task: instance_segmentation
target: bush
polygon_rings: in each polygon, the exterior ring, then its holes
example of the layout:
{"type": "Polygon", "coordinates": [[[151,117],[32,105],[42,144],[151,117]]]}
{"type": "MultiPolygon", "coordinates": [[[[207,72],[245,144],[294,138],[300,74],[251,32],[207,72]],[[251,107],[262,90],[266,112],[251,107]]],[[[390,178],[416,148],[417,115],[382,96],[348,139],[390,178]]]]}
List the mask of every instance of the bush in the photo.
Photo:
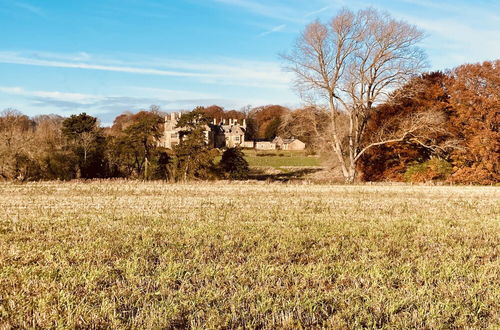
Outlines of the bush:
{"type": "Polygon", "coordinates": [[[150,174],[146,179],[159,180],[169,180],[173,179],[173,172],[174,160],[171,154],[165,150],[156,150],[153,152],[153,156],[151,163],[151,167],[150,174]]]}
{"type": "Polygon", "coordinates": [[[437,180],[445,180],[452,172],[452,165],[447,161],[443,159],[437,158],[432,158],[422,163],[415,163],[409,166],[406,170],[404,175],[405,181],[410,182],[423,182],[437,180]]]}
{"type": "Polygon", "coordinates": [[[243,179],[248,177],[249,171],[249,165],[245,158],[244,159],[244,154],[240,148],[229,148],[224,151],[219,165],[221,168],[225,177],[233,179],[243,179]]]}
{"type": "Polygon", "coordinates": [[[78,160],[76,155],[70,151],[60,151],[56,150],[45,155],[42,161],[43,167],[43,178],[50,180],[71,180],[77,178],[77,166],[78,160]]]}

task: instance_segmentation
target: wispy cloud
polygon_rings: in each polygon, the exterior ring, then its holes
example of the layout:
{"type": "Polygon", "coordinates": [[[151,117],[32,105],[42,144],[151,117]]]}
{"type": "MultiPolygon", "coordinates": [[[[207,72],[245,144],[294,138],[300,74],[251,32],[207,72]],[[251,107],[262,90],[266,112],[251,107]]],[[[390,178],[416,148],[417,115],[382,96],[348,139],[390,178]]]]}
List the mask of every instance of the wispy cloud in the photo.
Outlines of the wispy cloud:
{"type": "Polygon", "coordinates": [[[38,16],[45,17],[46,15],[44,11],[40,8],[36,6],[26,3],[17,1],[13,1],[12,4],[17,7],[29,12],[38,16]]]}
{"type": "MultiPolygon", "coordinates": [[[[414,0],[401,0],[404,2],[413,6],[431,10],[446,19],[455,18],[458,22],[468,24],[472,22],[479,23],[495,23],[500,21],[500,17],[498,13],[500,9],[500,5],[490,4],[485,6],[480,3],[482,1],[470,2],[460,2],[456,1],[450,2],[444,1],[414,0]]],[[[422,19],[426,17],[418,17],[422,19]]]]}
{"type": "Polygon", "coordinates": [[[400,13],[398,17],[403,18],[423,29],[428,34],[428,38],[424,42],[423,47],[430,52],[433,69],[441,69],[451,68],[461,64],[495,59],[500,56],[500,39],[497,38],[500,34],[500,26],[493,25],[481,27],[458,16],[448,16],[436,19],[419,17],[411,15],[407,15],[400,13]]]}
{"type": "Polygon", "coordinates": [[[30,90],[16,86],[0,86],[0,93],[13,96],[25,101],[17,104],[21,109],[33,107],[61,115],[67,115],[84,111],[97,116],[105,123],[111,123],[116,115],[125,111],[135,111],[148,108],[151,104],[159,105],[163,111],[177,110],[190,110],[197,106],[206,106],[216,104],[231,109],[238,109],[248,104],[259,105],[274,103],[285,103],[278,100],[253,98],[239,99],[222,98],[215,95],[190,91],[136,87],[129,87],[130,91],[139,92],[145,96],[109,95],[105,96],[82,93],[71,93],[56,91],[48,91],[30,90]]]}
{"type": "Polygon", "coordinates": [[[136,86],[131,87],[125,87],[124,89],[128,94],[133,95],[140,95],[144,97],[151,98],[167,100],[181,100],[204,99],[206,100],[211,99],[223,99],[223,97],[217,94],[200,92],[191,90],[184,90],[161,88],[148,87],[136,86]]]}
{"type": "Polygon", "coordinates": [[[76,102],[84,104],[88,103],[92,103],[99,99],[97,96],[88,94],[74,93],[68,93],[55,91],[30,91],[25,89],[21,87],[8,87],[0,86],[0,92],[7,94],[24,96],[33,97],[37,97],[50,99],[63,101],[76,102]]]}
{"type": "Polygon", "coordinates": [[[139,74],[167,76],[188,77],[212,77],[212,75],[200,73],[196,73],[162,70],[148,68],[142,68],[123,66],[117,66],[96,64],[81,62],[66,62],[54,60],[48,60],[26,57],[22,55],[14,53],[0,53],[0,62],[3,63],[28,65],[50,67],[51,67],[98,70],[139,74]]]}
{"type": "Polygon", "coordinates": [[[141,102],[157,100],[163,103],[179,102],[197,100],[202,100],[217,99],[220,97],[210,94],[191,91],[141,87],[133,87],[125,88],[135,93],[140,93],[143,97],[135,97],[120,95],[115,95],[107,96],[83,93],[72,93],[56,91],[36,91],[30,90],[17,86],[0,86],[0,93],[25,97],[45,102],[67,102],[74,106],[80,107],[93,106],[112,100],[126,100],[131,105],[141,102]]]}
{"type": "Polygon", "coordinates": [[[187,91],[185,94],[186,98],[174,99],[155,97],[137,97],[120,95],[108,96],[74,93],[68,93],[56,91],[37,91],[27,90],[20,87],[0,87],[0,94],[12,95],[16,97],[16,107],[21,110],[27,110],[29,115],[29,110],[32,108],[38,109],[34,114],[40,113],[40,109],[48,113],[53,113],[65,116],[84,111],[92,115],[99,117],[105,126],[109,126],[117,115],[126,111],[135,111],[148,108],[151,104],[159,105],[163,110],[176,109],[191,109],[196,105],[200,105],[214,103],[220,103],[220,100],[215,100],[193,97],[189,99],[187,91]]]}
{"type": "Polygon", "coordinates": [[[317,10],[306,13],[304,17],[308,18],[309,17],[318,15],[331,9],[335,7],[334,5],[327,5],[329,6],[325,6],[317,10]]]}
{"type": "Polygon", "coordinates": [[[281,31],[282,31],[286,28],[286,24],[282,24],[274,27],[269,30],[262,33],[257,36],[259,37],[263,37],[268,35],[274,33],[281,31]]]}
{"type": "Polygon", "coordinates": [[[269,62],[247,61],[237,59],[225,58],[213,59],[213,62],[202,61],[198,59],[188,60],[143,58],[139,60],[129,60],[103,59],[99,56],[94,56],[86,53],[70,54],[57,54],[38,52],[0,52],[0,63],[74,69],[103,71],[147,75],[151,75],[194,79],[199,82],[210,84],[248,86],[267,88],[288,88],[290,76],[282,72],[279,63],[269,62]],[[222,62],[227,64],[216,64],[222,62]]]}
{"type": "Polygon", "coordinates": [[[255,14],[288,22],[303,23],[304,21],[301,16],[300,12],[292,8],[292,6],[277,6],[269,5],[269,2],[262,3],[254,0],[214,0],[215,2],[242,8],[243,9],[255,14]]]}

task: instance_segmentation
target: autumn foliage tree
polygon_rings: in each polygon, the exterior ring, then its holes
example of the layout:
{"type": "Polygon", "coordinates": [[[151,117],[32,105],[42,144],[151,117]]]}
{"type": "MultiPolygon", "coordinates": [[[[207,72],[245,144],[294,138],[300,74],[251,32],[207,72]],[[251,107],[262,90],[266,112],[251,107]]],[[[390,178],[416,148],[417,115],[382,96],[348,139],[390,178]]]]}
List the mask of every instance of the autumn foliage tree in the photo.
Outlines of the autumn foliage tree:
{"type": "Polygon", "coordinates": [[[69,180],[77,177],[77,170],[78,158],[67,145],[67,140],[62,132],[64,117],[57,115],[39,115],[32,119],[36,125],[35,132],[35,141],[38,151],[37,158],[40,168],[40,174],[37,179],[58,180],[69,180]]]}
{"type": "Polygon", "coordinates": [[[270,140],[277,136],[279,127],[280,127],[283,116],[284,116],[291,111],[287,108],[279,105],[268,105],[266,106],[258,107],[251,110],[249,115],[250,119],[250,124],[254,126],[255,134],[254,139],[266,140],[270,140]]]}
{"type": "Polygon", "coordinates": [[[432,124],[421,127],[420,132],[413,132],[413,136],[401,141],[378,145],[365,152],[358,165],[364,181],[401,181],[407,168],[410,163],[423,162],[433,156],[447,157],[447,153],[453,145],[449,145],[453,140],[452,129],[448,121],[451,109],[446,84],[448,78],[446,74],[439,72],[433,72],[413,78],[405,85],[392,93],[386,102],[378,106],[376,110],[368,120],[364,143],[368,144],[379,139],[379,136],[386,136],[390,134],[388,130],[392,131],[396,136],[401,129],[407,129],[405,119],[420,115],[435,119],[432,124]],[[415,134],[420,134],[420,140],[415,134]]]}
{"type": "Polygon", "coordinates": [[[451,123],[454,127],[457,138],[461,140],[462,148],[457,148],[451,155],[455,169],[451,180],[462,183],[480,183],[484,184],[500,182],[500,135],[499,131],[500,119],[500,60],[477,64],[467,64],[460,66],[452,71],[448,89],[450,93],[450,104],[453,110],[451,117],[451,123]]]}
{"type": "Polygon", "coordinates": [[[480,64],[467,64],[445,73],[437,72],[423,75],[413,79],[407,84],[393,93],[387,102],[379,106],[376,115],[372,116],[368,122],[366,140],[377,140],[376,134],[385,134],[386,127],[398,131],[402,118],[407,118],[409,114],[422,115],[439,120],[422,127],[419,139],[415,139],[415,135],[408,139],[378,146],[368,151],[360,161],[359,168],[363,175],[363,179],[369,181],[413,179],[419,181],[442,179],[460,183],[468,183],[491,184],[499,181],[500,137],[498,130],[500,102],[499,61],[480,64]],[[442,173],[447,173],[449,177],[443,177],[442,173]],[[410,172],[418,175],[409,175],[410,172]]]}
{"type": "Polygon", "coordinates": [[[7,109],[0,114],[0,178],[7,179],[28,180],[36,177],[37,166],[35,159],[37,150],[34,144],[34,133],[35,127],[34,123],[29,117],[14,109],[7,109]]]}
{"type": "Polygon", "coordinates": [[[56,115],[41,115],[31,119],[17,110],[7,109],[0,114],[0,178],[10,180],[17,180],[21,181],[47,179],[61,179],[66,180],[75,178],[78,159],[66,142],[67,142],[62,133],[62,126],[63,118],[56,115]]]}
{"type": "Polygon", "coordinates": [[[200,111],[204,113],[208,118],[213,120],[214,118],[218,122],[224,119],[226,120],[233,119],[241,120],[246,118],[246,116],[243,112],[235,110],[226,110],[222,107],[215,105],[210,105],[212,106],[204,107],[197,107],[198,111],[200,111]]]}

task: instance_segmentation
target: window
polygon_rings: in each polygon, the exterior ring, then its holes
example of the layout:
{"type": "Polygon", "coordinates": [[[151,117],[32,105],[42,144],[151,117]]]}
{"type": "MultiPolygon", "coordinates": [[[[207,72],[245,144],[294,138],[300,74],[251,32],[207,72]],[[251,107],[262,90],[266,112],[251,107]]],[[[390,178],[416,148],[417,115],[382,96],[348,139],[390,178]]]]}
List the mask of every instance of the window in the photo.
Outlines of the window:
{"type": "Polygon", "coordinates": [[[239,136],[235,136],[234,138],[234,142],[235,141],[239,142],[240,141],[240,137],[239,136]]]}
{"type": "Polygon", "coordinates": [[[172,140],[173,139],[177,139],[178,138],[178,134],[174,133],[172,134],[171,135],[172,140]]]}

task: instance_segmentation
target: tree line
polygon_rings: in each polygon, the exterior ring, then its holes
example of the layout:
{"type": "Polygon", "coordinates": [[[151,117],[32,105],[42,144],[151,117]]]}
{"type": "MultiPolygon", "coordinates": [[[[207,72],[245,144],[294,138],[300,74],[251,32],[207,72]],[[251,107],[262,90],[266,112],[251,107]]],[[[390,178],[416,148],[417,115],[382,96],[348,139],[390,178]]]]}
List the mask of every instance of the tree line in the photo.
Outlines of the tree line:
{"type": "Polygon", "coordinates": [[[107,178],[122,178],[178,181],[194,179],[245,178],[248,174],[248,165],[240,149],[230,148],[223,152],[207,147],[204,130],[211,119],[208,114],[213,107],[209,109],[200,107],[182,116],[178,123],[182,135],[183,143],[170,150],[161,146],[165,113],[161,112],[158,107],[153,106],[148,110],[144,110],[134,113],[126,112],[116,117],[111,127],[101,127],[97,118],[83,113],[66,118],[56,115],[42,115],[31,118],[16,110],[8,109],[0,114],[0,179],[25,181],[34,180],[61,180],[107,178]],[[216,157],[222,157],[219,163],[215,163],[216,157]]]}
{"type": "MultiPolygon", "coordinates": [[[[15,110],[4,110],[0,116],[0,177],[9,180],[67,180],[79,178],[114,178],[159,179],[174,181],[195,179],[244,178],[248,173],[248,166],[240,150],[230,150],[224,157],[220,151],[208,148],[204,141],[204,126],[213,119],[247,119],[246,140],[269,140],[276,136],[297,137],[306,143],[310,153],[332,154],[330,146],[332,142],[329,110],[314,105],[292,110],[284,106],[274,105],[226,111],[221,106],[199,107],[181,117],[180,127],[184,127],[183,143],[170,150],[161,147],[159,143],[163,134],[164,113],[156,106],[134,113],[126,112],[116,117],[111,127],[101,127],[98,119],[84,113],[66,118],[56,115],[42,115],[31,118],[15,110]],[[225,160],[216,165],[216,159],[222,156],[225,160]]],[[[492,184],[499,181],[500,149],[499,123],[500,103],[500,60],[478,64],[466,64],[445,72],[429,72],[414,77],[401,87],[391,92],[386,101],[376,106],[366,125],[366,132],[361,143],[367,145],[392,137],[394,141],[373,146],[360,157],[357,167],[361,181],[404,181],[421,182],[431,180],[446,180],[458,183],[492,184]]],[[[349,115],[341,112],[337,115],[348,127],[349,115]]],[[[348,147],[349,139],[344,136],[342,144],[348,147]]]]}

